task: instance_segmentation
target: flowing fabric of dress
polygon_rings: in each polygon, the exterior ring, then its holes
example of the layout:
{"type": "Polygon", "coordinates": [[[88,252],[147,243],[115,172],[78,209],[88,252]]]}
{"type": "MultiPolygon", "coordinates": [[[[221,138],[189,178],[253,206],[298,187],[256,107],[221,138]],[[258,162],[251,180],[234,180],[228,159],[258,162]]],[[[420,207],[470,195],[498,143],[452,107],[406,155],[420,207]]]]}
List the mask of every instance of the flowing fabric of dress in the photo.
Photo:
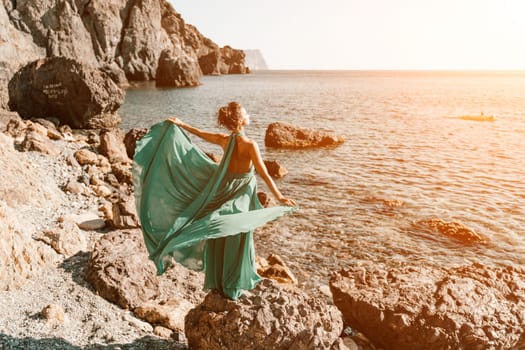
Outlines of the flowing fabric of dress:
{"type": "Polygon", "coordinates": [[[288,206],[262,207],[257,197],[256,181],[253,169],[245,173],[232,173],[227,170],[239,133],[231,133],[221,163],[217,164],[195,145],[181,128],[165,120],[154,125],[144,137],[137,142],[133,165],[133,179],[137,211],[149,256],[155,263],[158,275],[163,273],[170,257],[189,268],[206,271],[204,289],[216,289],[235,301],[246,290],[253,288],[261,279],[256,272],[254,247],[252,235],[255,228],[297,209],[288,206]]]}

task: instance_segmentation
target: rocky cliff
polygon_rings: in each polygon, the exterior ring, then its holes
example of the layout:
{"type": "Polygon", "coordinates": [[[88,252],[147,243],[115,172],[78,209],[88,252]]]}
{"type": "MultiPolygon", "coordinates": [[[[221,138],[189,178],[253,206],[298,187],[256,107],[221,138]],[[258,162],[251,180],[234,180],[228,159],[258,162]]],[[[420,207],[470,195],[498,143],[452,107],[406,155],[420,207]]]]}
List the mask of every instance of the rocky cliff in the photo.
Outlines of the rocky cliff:
{"type": "Polygon", "coordinates": [[[170,58],[164,60],[173,66],[170,71],[176,71],[178,76],[167,85],[176,86],[198,85],[198,77],[203,74],[245,73],[246,69],[244,65],[244,52],[229,47],[221,48],[211,40],[203,36],[194,26],[187,24],[166,0],[27,0],[23,1],[3,0],[0,4],[0,94],[0,106],[7,106],[6,87],[8,81],[19,68],[29,62],[42,57],[63,56],[75,59],[113,73],[115,77],[124,72],[127,79],[136,81],[155,80],[159,61],[162,53],[170,58]]]}

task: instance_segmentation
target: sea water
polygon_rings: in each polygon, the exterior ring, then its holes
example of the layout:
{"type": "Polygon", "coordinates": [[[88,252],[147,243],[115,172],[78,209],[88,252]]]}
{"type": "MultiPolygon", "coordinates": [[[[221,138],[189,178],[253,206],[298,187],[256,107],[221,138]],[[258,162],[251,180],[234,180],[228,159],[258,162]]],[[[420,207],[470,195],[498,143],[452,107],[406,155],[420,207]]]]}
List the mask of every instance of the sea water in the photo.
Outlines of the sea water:
{"type": "MultiPolygon", "coordinates": [[[[124,128],[147,127],[170,116],[176,116],[197,127],[212,131],[220,131],[215,122],[217,109],[231,101],[239,101],[252,117],[246,134],[258,142],[265,159],[277,160],[289,170],[289,175],[276,182],[285,195],[296,200],[301,208],[296,214],[280,219],[257,232],[255,237],[258,254],[276,253],[284,258],[307,289],[326,284],[332,271],[366,260],[391,265],[406,263],[449,266],[471,264],[522,266],[525,262],[525,72],[275,71],[261,71],[246,75],[208,76],[202,78],[202,85],[194,88],[158,89],[149,84],[129,88],[121,111],[124,128]],[[264,146],[264,137],[267,125],[276,121],[284,121],[300,126],[330,131],[345,137],[345,144],[335,148],[296,150],[271,149],[264,146]],[[460,223],[487,239],[487,243],[467,244],[432,230],[424,230],[417,223],[431,218],[460,223]]],[[[218,148],[193,138],[206,151],[220,153],[218,148]]],[[[264,184],[260,181],[260,189],[265,190],[264,184]]]]}

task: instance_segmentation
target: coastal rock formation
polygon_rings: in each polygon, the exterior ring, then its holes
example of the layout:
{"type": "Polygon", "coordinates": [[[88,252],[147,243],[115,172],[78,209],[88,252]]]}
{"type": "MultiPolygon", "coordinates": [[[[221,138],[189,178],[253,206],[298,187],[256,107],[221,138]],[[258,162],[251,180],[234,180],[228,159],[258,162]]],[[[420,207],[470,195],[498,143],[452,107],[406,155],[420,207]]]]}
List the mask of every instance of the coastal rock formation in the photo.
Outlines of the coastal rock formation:
{"type": "Polygon", "coordinates": [[[283,284],[296,285],[297,283],[297,279],[294,275],[281,257],[275,254],[271,254],[266,258],[256,257],[257,267],[257,273],[262,277],[271,279],[283,284]]]}
{"type": "Polygon", "coordinates": [[[265,70],[269,69],[264,58],[261,51],[256,49],[246,49],[244,50],[245,54],[245,66],[249,68],[251,71],[258,70],[265,70]]]}
{"type": "Polygon", "coordinates": [[[140,230],[130,230],[128,231],[114,231],[105,235],[95,244],[90,262],[87,269],[86,278],[102,297],[122,307],[132,310],[136,316],[155,325],[159,325],[177,332],[184,332],[184,315],[205,297],[202,291],[203,279],[202,274],[188,269],[176,263],[172,264],[164,274],[157,276],[153,262],[149,259],[140,230]]]}
{"type": "Polygon", "coordinates": [[[267,147],[286,148],[304,148],[319,147],[336,146],[344,142],[344,138],[329,132],[315,130],[307,128],[295,126],[291,124],[283,122],[276,122],[269,125],[266,131],[265,138],[265,144],[267,147]]]}
{"type": "Polygon", "coordinates": [[[161,87],[175,87],[196,86],[200,84],[201,71],[197,60],[189,57],[176,57],[171,50],[164,50],[161,54],[156,73],[156,86],[161,87]]]}
{"type": "Polygon", "coordinates": [[[244,53],[240,50],[234,50],[228,47],[222,49],[210,39],[205,37],[193,26],[186,23],[180,14],[176,12],[167,0],[119,0],[101,1],[43,0],[38,2],[32,1],[8,1],[0,2],[0,22],[4,24],[0,30],[0,106],[6,106],[6,84],[18,69],[29,62],[40,58],[60,56],[71,58],[100,69],[107,73],[120,85],[125,85],[128,80],[139,81],[154,80],[158,74],[157,70],[162,52],[166,50],[172,52],[172,57],[180,69],[181,79],[180,84],[189,83],[195,86],[195,80],[201,73],[208,74],[244,73],[244,53]]]}
{"type": "Polygon", "coordinates": [[[115,231],[104,236],[95,244],[86,273],[86,280],[95,288],[99,295],[123,308],[132,309],[149,300],[159,295],[159,287],[154,264],[148,258],[143,239],[140,235],[132,232],[115,231]]]}
{"type": "Polygon", "coordinates": [[[62,124],[67,124],[75,128],[90,128],[111,127],[121,122],[116,112],[124,101],[124,93],[117,85],[102,72],[74,60],[61,57],[53,57],[32,62],[17,72],[9,83],[9,108],[18,112],[24,118],[43,118],[54,117],[59,119],[62,124]]]}
{"type": "Polygon", "coordinates": [[[438,218],[431,218],[429,219],[421,220],[414,224],[414,228],[419,228],[432,234],[438,233],[439,234],[451,238],[464,244],[472,244],[487,243],[488,239],[459,222],[450,222],[444,221],[438,218]]]}
{"type": "Polygon", "coordinates": [[[288,170],[278,162],[273,160],[264,160],[264,163],[267,169],[270,176],[277,179],[282,178],[288,174],[288,170]]]}
{"type": "Polygon", "coordinates": [[[359,330],[383,348],[395,350],[400,349],[516,349],[525,345],[525,282],[525,269],[509,267],[492,267],[475,264],[453,268],[444,268],[405,264],[395,267],[387,268],[382,264],[368,263],[345,269],[333,275],[330,284],[334,302],[343,313],[345,320],[351,327],[359,330]]]}
{"type": "Polygon", "coordinates": [[[189,312],[186,317],[185,328],[189,346],[194,349],[315,349],[329,349],[337,342],[343,327],[341,316],[338,310],[333,306],[329,306],[297,289],[287,289],[270,280],[265,279],[254,289],[244,293],[237,301],[233,301],[216,292],[210,292],[206,297],[203,302],[189,312]]]}

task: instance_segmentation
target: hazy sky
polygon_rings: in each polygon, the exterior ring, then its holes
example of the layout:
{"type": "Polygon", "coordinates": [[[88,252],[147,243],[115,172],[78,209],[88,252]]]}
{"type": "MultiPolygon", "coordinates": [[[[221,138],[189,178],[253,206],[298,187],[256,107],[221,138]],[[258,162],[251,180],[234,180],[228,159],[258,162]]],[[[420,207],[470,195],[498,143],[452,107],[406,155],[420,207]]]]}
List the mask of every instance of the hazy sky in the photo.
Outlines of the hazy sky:
{"type": "Polygon", "coordinates": [[[194,24],[204,34],[221,46],[228,44],[236,48],[247,49],[260,49],[271,69],[525,69],[525,0],[312,0],[169,0],[188,23],[194,24]]]}

